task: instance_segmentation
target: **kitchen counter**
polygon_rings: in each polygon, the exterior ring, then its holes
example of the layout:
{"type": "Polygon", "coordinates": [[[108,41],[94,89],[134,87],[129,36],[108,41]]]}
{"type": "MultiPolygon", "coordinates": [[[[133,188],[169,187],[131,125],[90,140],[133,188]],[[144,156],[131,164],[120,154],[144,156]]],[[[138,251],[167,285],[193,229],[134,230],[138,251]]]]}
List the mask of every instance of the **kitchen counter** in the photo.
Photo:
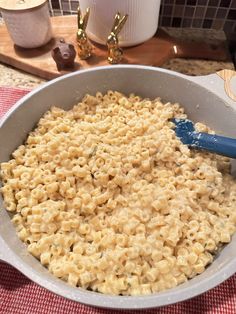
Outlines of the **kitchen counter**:
{"type": "MultiPolygon", "coordinates": [[[[230,59],[226,61],[199,60],[193,59],[184,59],[176,58],[168,61],[161,66],[161,67],[189,75],[205,75],[213,73],[223,69],[234,69],[233,63],[230,59]]],[[[10,66],[0,63],[0,86],[7,86],[25,88],[32,89],[37,86],[45,82],[45,80],[35,76],[13,68],[10,66]]],[[[174,37],[185,40],[194,41],[204,42],[216,45],[226,41],[225,34],[221,31],[209,30],[197,29],[199,30],[191,29],[169,28],[164,28],[164,30],[174,37]]]]}
{"type": "MultiPolygon", "coordinates": [[[[201,60],[181,59],[177,58],[168,61],[161,66],[164,68],[179,72],[184,74],[191,75],[205,75],[213,73],[223,69],[234,69],[234,66],[232,62],[225,62],[211,61],[201,60]]],[[[0,63],[0,86],[6,86],[17,87],[31,89],[35,87],[46,81],[43,79],[35,76],[13,68],[9,66],[0,63]]]]}
{"type": "MultiPolygon", "coordinates": [[[[182,59],[176,58],[168,61],[161,67],[168,69],[176,71],[184,74],[191,75],[207,75],[225,69],[229,69],[234,70],[234,65],[229,55],[229,59],[226,61],[200,60],[196,59],[182,59]]],[[[224,44],[226,50],[228,50],[225,33],[223,31],[219,31],[211,29],[200,29],[178,28],[167,28],[167,27],[163,30],[173,37],[180,40],[184,40],[190,42],[194,42],[205,43],[216,46],[224,44]]]]}

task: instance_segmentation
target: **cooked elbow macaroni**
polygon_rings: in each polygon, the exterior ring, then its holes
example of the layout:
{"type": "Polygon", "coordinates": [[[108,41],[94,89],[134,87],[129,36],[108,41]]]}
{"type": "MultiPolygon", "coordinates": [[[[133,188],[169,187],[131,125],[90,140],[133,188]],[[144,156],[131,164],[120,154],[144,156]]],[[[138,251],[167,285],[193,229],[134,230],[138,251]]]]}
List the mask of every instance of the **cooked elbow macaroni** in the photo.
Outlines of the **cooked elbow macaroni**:
{"type": "MultiPolygon", "coordinates": [[[[54,106],[41,118],[36,129],[29,134],[25,144],[20,146],[13,154],[13,159],[1,164],[2,190],[6,208],[14,213],[13,220],[20,239],[28,245],[28,249],[51,273],[73,285],[107,294],[135,295],[150,294],[174,287],[203,272],[223,243],[229,243],[235,230],[236,218],[236,182],[229,173],[230,164],[228,159],[205,152],[189,149],[176,137],[171,117],[186,118],[184,111],[178,104],[162,103],[160,99],[151,100],[132,95],[126,97],[121,93],[109,91],[104,95],[98,93],[94,96],[86,95],[83,101],[67,112],[54,106]]],[[[211,132],[206,126],[199,123],[195,127],[202,131],[211,132]]]]}

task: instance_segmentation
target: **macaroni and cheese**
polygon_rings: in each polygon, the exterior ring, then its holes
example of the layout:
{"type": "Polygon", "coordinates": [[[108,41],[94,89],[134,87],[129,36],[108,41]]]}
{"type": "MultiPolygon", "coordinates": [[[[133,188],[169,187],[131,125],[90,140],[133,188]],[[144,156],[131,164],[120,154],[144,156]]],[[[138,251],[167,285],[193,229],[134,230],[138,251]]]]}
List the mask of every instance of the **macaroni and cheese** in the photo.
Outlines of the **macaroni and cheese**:
{"type": "MultiPolygon", "coordinates": [[[[99,92],[94,96],[86,95],[80,103],[68,111],[53,106],[40,120],[35,130],[30,133],[24,145],[19,146],[13,153],[10,161],[1,164],[2,192],[7,210],[14,213],[13,219],[19,238],[27,245],[28,249],[51,273],[72,285],[108,294],[119,295],[140,295],[153,293],[174,287],[203,272],[221,246],[230,241],[236,225],[236,182],[230,174],[230,163],[228,158],[201,151],[191,150],[176,137],[172,118],[186,118],[184,111],[178,104],[164,103],[158,98],[153,100],[141,98],[135,95],[126,96],[118,92],[109,91],[104,95],[99,92]]],[[[211,132],[205,125],[198,123],[194,126],[200,131],[211,132]]]]}

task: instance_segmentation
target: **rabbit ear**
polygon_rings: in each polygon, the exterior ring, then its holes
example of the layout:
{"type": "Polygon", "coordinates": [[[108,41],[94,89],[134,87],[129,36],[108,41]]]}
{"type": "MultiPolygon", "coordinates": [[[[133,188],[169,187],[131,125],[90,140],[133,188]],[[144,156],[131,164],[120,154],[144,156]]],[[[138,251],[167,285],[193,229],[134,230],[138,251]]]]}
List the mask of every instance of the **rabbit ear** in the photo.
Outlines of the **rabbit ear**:
{"type": "Polygon", "coordinates": [[[81,10],[79,6],[78,5],[77,12],[77,16],[78,28],[80,29],[82,24],[81,21],[81,10]]]}
{"type": "Polygon", "coordinates": [[[82,26],[83,30],[85,30],[87,26],[90,13],[90,8],[88,8],[87,7],[86,12],[83,18],[83,25],[82,26]]]}
{"type": "Polygon", "coordinates": [[[111,31],[111,32],[115,32],[116,29],[119,23],[120,19],[120,14],[118,11],[115,16],[113,25],[111,31]]]}
{"type": "Polygon", "coordinates": [[[115,35],[119,35],[118,34],[121,30],[126,22],[128,17],[127,13],[126,15],[125,15],[120,19],[119,20],[118,25],[115,27],[114,32],[115,35]]]}

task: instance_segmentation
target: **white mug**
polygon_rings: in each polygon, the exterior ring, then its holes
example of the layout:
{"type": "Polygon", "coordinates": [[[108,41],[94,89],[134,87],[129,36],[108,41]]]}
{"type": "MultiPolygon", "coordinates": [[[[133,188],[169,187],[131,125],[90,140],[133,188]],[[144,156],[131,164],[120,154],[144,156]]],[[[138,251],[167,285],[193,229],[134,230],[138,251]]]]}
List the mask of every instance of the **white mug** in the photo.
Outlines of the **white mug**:
{"type": "Polygon", "coordinates": [[[124,27],[119,35],[119,45],[125,47],[139,44],[151,38],[156,32],[158,23],[160,4],[160,0],[80,0],[80,6],[83,13],[84,13],[87,7],[90,7],[90,16],[87,28],[88,37],[92,40],[100,44],[106,44],[107,37],[110,33],[114,20],[115,13],[119,12],[123,15],[128,14],[128,18],[124,27]]]}

